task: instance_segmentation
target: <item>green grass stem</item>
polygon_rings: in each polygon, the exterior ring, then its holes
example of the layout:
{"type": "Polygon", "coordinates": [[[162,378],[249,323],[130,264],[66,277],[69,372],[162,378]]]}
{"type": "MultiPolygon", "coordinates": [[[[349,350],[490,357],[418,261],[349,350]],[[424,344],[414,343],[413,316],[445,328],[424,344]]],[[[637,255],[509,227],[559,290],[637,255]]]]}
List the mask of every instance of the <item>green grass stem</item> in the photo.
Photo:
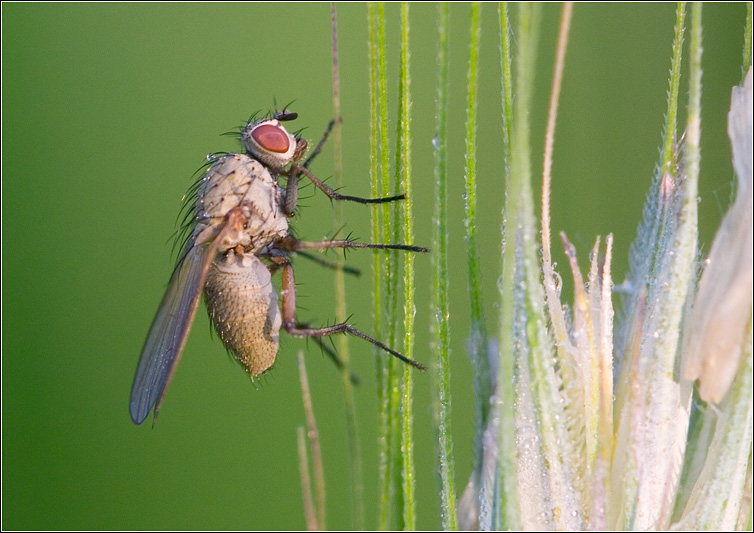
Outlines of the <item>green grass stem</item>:
{"type": "MultiPolygon", "coordinates": [[[[409,34],[410,29],[409,18],[409,4],[405,2],[401,6],[400,81],[399,89],[400,107],[398,167],[401,177],[401,188],[408,197],[403,202],[403,243],[414,243],[413,226],[411,172],[411,134],[410,125],[411,113],[409,34]]],[[[413,385],[412,378],[414,370],[410,365],[403,365],[403,373],[401,407],[402,436],[401,441],[403,480],[403,507],[404,529],[412,531],[416,529],[416,511],[413,424],[413,385]]],[[[415,288],[414,256],[411,252],[404,256],[405,271],[404,280],[405,296],[404,319],[404,355],[413,359],[415,306],[414,301],[415,288]]]]}
{"type": "MultiPolygon", "coordinates": [[[[369,2],[368,9],[370,75],[370,113],[371,189],[373,198],[382,194],[384,160],[382,156],[386,142],[382,135],[386,127],[386,118],[382,116],[386,101],[386,77],[384,65],[384,6],[369,2]]],[[[379,409],[378,444],[378,477],[379,497],[378,526],[381,531],[387,529],[389,524],[390,488],[390,443],[388,362],[382,357],[377,357],[375,362],[376,366],[379,409]]],[[[375,254],[373,266],[374,278],[373,282],[375,329],[384,339],[386,335],[386,328],[383,312],[383,254],[375,254]]],[[[377,204],[372,206],[372,242],[385,242],[384,226],[381,215],[384,214],[384,207],[377,204]]]]}
{"type": "Polygon", "coordinates": [[[673,164],[674,146],[676,141],[678,98],[680,82],[680,74],[683,39],[683,32],[682,30],[685,26],[685,2],[680,2],[677,4],[675,34],[672,50],[672,60],[670,84],[668,108],[668,113],[666,117],[665,138],[661,168],[661,173],[672,172],[671,164],[673,164]]]}
{"type": "MultiPolygon", "coordinates": [[[[380,422],[378,443],[380,472],[378,529],[383,530],[391,529],[390,521],[393,516],[402,521],[401,504],[398,500],[402,494],[400,473],[402,469],[397,434],[400,424],[399,412],[400,400],[397,364],[395,358],[379,358],[383,376],[379,396],[380,422]]],[[[391,196],[399,187],[398,173],[391,183],[389,146],[385,20],[384,4],[380,2],[377,6],[375,35],[376,41],[371,49],[375,50],[372,66],[376,69],[375,79],[376,105],[376,136],[379,149],[379,166],[377,186],[381,185],[381,196],[391,196]]],[[[381,321],[380,337],[395,346],[397,322],[397,303],[398,279],[396,275],[397,255],[394,251],[388,251],[381,255],[375,285],[382,283],[384,299],[379,312],[384,314],[381,321]]],[[[400,233],[397,220],[398,212],[393,204],[383,204],[374,212],[382,215],[372,221],[378,225],[378,242],[398,241],[400,233]]]]}
{"type": "MultiPolygon", "coordinates": [[[[382,48],[380,42],[380,29],[377,24],[384,24],[384,11],[378,11],[378,6],[372,1],[368,5],[368,19],[370,79],[370,169],[372,198],[382,195],[382,164],[381,150],[385,145],[381,142],[382,132],[385,127],[381,114],[386,100],[382,88],[385,84],[384,55],[384,38],[382,48]]],[[[389,481],[389,449],[390,437],[388,386],[388,362],[382,357],[376,357],[375,362],[379,411],[378,440],[378,485],[379,489],[378,524],[381,530],[387,529],[389,521],[390,488],[389,481]]],[[[373,261],[373,287],[375,331],[384,338],[386,329],[384,321],[383,296],[383,254],[375,254],[373,261]]],[[[384,227],[382,221],[383,206],[374,203],[372,207],[372,242],[384,242],[384,227]]]]}
{"type": "Polygon", "coordinates": [[[552,514],[555,529],[582,529],[582,517],[574,511],[578,508],[575,495],[570,487],[570,457],[574,456],[568,445],[567,428],[558,421],[564,419],[563,406],[560,402],[559,390],[561,385],[552,362],[553,346],[549,332],[542,317],[546,316],[543,289],[540,279],[539,256],[540,248],[531,185],[531,160],[529,113],[534,84],[534,71],[539,33],[540,6],[521,4],[518,37],[520,46],[516,55],[515,95],[511,147],[511,185],[513,202],[518,203],[516,220],[520,230],[510,237],[520,241],[520,259],[526,295],[524,305],[530,374],[533,408],[537,418],[537,430],[541,440],[541,454],[547,465],[548,480],[544,490],[549,500],[560,512],[552,514]]]}
{"type": "MultiPolygon", "coordinates": [[[[349,361],[348,335],[340,335],[338,339],[338,351],[343,364],[341,375],[343,385],[351,480],[354,527],[360,530],[364,527],[363,486],[362,464],[358,434],[358,426],[349,361]]],[[[340,85],[338,60],[336,10],[334,1],[331,5],[333,100],[334,126],[333,128],[334,180],[335,189],[339,189],[342,184],[341,121],[340,104],[340,85]]],[[[341,253],[337,257],[337,267],[335,271],[336,305],[336,320],[344,323],[347,318],[345,295],[345,284],[343,267],[344,257],[341,253]]],[[[341,202],[333,202],[335,217],[335,228],[343,227],[343,211],[341,202]]]]}
{"type": "MultiPolygon", "coordinates": [[[[401,411],[404,400],[401,376],[403,365],[393,357],[388,362],[388,373],[390,386],[389,407],[390,428],[391,478],[392,491],[395,496],[394,506],[396,523],[396,529],[406,530],[409,526],[405,522],[406,516],[405,463],[400,446],[403,440],[403,419],[401,411]]],[[[399,277],[398,272],[400,261],[397,251],[391,250],[386,253],[385,271],[388,301],[388,309],[387,314],[389,326],[388,337],[392,346],[396,344],[399,333],[398,316],[399,277]]],[[[398,130],[395,138],[394,167],[391,181],[385,180],[382,187],[387,187],[386,195],[396,194],[400,190],[403,170],[399,160],[403,140],[401,132],[404,111],[402,65],[399,65],[398,106],[398,130]]],[[[388,212],[384,220],[386,240],[399,243],[401,236],[401,219],[402,211],[397,203],[385,204],[388,212]]],[[[401,10],[401,52],[403,49],[403,10],[401,10]]],[[[389,154],[386,142],[385,158],[389,154]]],[[[384,135],[387,140],[387,127],[384,135]]]]}
{"type": "Polygon", "coordinates": [[[308,527],[309,529],[326,530],[326,503],[325,482],[322,457],[318,431],[313,407],[303,351],[299,351],[298,356],[299,375],[301,384],[303,404],[306,416],[307,428],[306,434],[311,451],[314,476],[314,481],[316,505],[311,495],[311,481],[310,483],[306,447],[304,442],[302,451],[303,428],[299,427],[299,451],[303,493],[308,527]]]}
{"type": "Polygon", "coordinates": [[[458,529],[455,486],[455,472],[451,426],[451,405],[449,351],[449,308],[448,293],[449,289],[448,272],[447,191],[447,124],[449,55],[448,54],[448,3],[444,2],[438,5],[438,49],[437,62],[438,66],[435,150],[435,199],[432,250],[434,274],[433,284],[434,292],[433,313],[437,322],[433,328],[435,359],[437,373],[436,386],[436,398],[434,408],[438,429],[441,521],[443,529],[453,531],[458,529]]]}
{"type": "Polygon", "coordinates": [[[311,490],[311,483],[308,463],[306,441],[305,431],[303,426],[297,426],[297,447],[299,459],[299,470],[301,479],[302,495],[307,526],[308,531],[319,530],[317,519],[314,509],[314,505],[311,490]]]}
{"type": "MultiPolygon", "coordinates": [[[[626,352],[616,402],[618,448],[613,459],[613,478],[619,486],[608,527],[629,528],[668,527],[672,513],[672,502],[667,501],[666,494],[676,492],[688,427],[688,405],[691,389],[688,383],[676,377],[677,357],[682,344],[681,329],[689,292],[695,281],[695,263],[697,254],[698,150],[701,123],[699,104],[701,93],[701,32],[691,38],[699,43],[692,47],[689,109],[687,127],[687,161],[678,176],[676,122],[680,77],[681,45],[685,28],[685,4],[679,2],[677,10],[666,127],[662,160],[648,202],[651,223],[641,225],[637,241],[643,248],[642,257],[633,256],[631,279],[637,280],[634,290],[639,316],[643,316],[638,349],[626,352]],[[641,386],[628,391],[623,380],[632,378],[641,374],[641,386]]],[[[700,11],[695,18],[701,26],[700,11]]]]}
{"type": "Polygon", "coordinates": [[[747,2],[747,14],[745,26],[742,71],[742,82],[745,77],[749,67],[752,65],[752,12],[753,6],[752,2],[747,2]]]}
{"type": "Polygon", "coordinates": [[[465,192],[464,196],[466,217],[464,223],[466,233],[468,276],[471,319],[471,327],[468,344],[472,363],[474,368],[474,379],[476,426],[475,444],[477,461],[475,468],[479,469],[482,456],[482,437],[488,417],[489,401],[492,391],[487,350],[487,337],[482,290],[480,257],[477,234],[477,229],[476,146],[479,64],[479,51],[481,35],[481,5],[475,1],[471,6],[470,29],[470,48],[467,79],[466,145],[465,192]]]}
{"type": "Polygon", "coordinates": [[[503,233],[501,237],[502,255],[500,294],[499,338],[498,355],[499,363],[496,393],[499,424],[498,441],[498,455],[496,472],[498,490],[494,497],[492,524],[495,530],[505,529],[520,530],[521,526],[516,469],[515,421],[514,416],[515,388],[506,385],[514,382],[514,348],[513,336],[515,284],[516,222],[515,207],[511,199],[510,166],[510,145],[513,111],[510,36],[510,27],[507,2],[499,5],[500,24],[502,88],[503,132],[502,148],[506,162],[504,172],[506,188],[502,223],[503,233]]]}

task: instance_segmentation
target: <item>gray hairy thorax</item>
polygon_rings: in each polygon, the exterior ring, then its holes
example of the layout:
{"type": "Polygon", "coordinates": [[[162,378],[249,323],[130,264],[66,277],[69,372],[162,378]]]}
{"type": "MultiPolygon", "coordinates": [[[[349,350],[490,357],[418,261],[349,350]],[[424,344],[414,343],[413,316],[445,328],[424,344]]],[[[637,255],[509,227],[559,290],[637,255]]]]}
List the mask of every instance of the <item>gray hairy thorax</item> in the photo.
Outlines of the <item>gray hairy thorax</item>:
{"type": "Polygon", "coordinates": [[[232,232],[220,245],[218,250],[221,254],[240,245],[245,253],[254,254],[264,253],[267,246],[288,234],[288,223],[287,218],[281,207],[284,196],[284,192],[266,167],[260,162],[242,154],[229,154],[219,158],[207,171],[197,191],[196,206],[196,215],[197,225],[194,231],[194,236],[197,242],[202,242],[200,235],[206,231],[211,231],[223,224],[226,216],[232,209],[241,206],[249,211],[243,229],[232,232]]]}

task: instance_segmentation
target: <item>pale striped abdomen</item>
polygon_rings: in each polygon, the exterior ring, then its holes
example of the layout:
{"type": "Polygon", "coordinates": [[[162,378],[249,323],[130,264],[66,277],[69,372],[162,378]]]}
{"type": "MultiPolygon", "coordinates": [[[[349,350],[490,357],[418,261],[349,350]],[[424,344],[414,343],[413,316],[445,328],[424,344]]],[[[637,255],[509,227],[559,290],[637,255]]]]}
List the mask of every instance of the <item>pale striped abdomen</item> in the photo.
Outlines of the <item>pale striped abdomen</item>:
{"type": "Polygon", "coordinates": [[[278,305],[277,295],[268,269],[254,254],[238,254],[231,250],[216,259],[211,266],[205,289],[205,294],[209,315],[216,330],[227,348],[245,368],[251,377],[257,376],[272,366],[278,350],[280,329],[282,320],[278,305]]]}

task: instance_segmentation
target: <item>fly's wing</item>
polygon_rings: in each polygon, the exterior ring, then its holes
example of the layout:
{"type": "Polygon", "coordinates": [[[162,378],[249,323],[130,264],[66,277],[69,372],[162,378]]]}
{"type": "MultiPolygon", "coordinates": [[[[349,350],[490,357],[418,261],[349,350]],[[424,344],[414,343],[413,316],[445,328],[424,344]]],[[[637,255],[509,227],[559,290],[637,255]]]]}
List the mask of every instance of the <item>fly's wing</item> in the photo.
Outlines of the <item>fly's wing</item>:
{"type": "MultiPolygon", "coordinates": [[[[145,342],[136,372],[131,392],[130,403],[130,414],[134,423],[138,425],[144,421],[159,398],[161,400],[169,385],[182,353],[207,275],[208,268],[213,257],[210,253],[212,246],[208,244],[191,247],[175,269],[166,292],[161,302],[145,342]]],[[[155,410],[155,417],[159,408],[159,404],[155,410]]]]}
{"type": "Polygon", "coordinates": [[[173,273],[167,290],[161,302],[145,342],[137,368],[131,392],[129,410],[133,422],[138,425],[145,420],[153,406],[155,406],[154,417],[156,418],[163,398],[168,388],[182,353],[208,275],[209,267],[217,254],[220,242],[238,225],[240,214],[235,210],[227,215],[224,227],[218,234],[207,236],[203,233],[199,238],[203,242],[199,243],[194,240],[188,244],[186,252],[173,273]]]}

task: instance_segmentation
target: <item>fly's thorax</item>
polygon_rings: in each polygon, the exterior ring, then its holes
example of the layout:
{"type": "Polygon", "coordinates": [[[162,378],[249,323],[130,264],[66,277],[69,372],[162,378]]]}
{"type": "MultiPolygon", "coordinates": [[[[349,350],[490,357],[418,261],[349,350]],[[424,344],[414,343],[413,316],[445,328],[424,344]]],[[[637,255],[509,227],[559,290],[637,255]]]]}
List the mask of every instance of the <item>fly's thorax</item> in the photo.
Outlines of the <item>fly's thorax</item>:
{"type": "Polygon", "coordinates": [[[278,350],[279,340],[279,331],[283,320],[279,311],[277,294],[271,280],[271,274],[267,267],[253,254],[237,254],[232,249],[218,258],[211,265],[204,293],[210,318],[218,334],[229,351],[245,368],[252,378],[272,367],[278,350]]]}
{"type": "Polygon", "coordinates": [[[287,218],[281,207],[284,194],[278,183],[263,164],[243,154],[229,154],[222,157],[208,169],[197,191],[196,206],[196,218],[199,223],[195,233],[200,233],[202,224],[209,227],[224,224],[227,213],[239,206],[243,206],[245,219],[242,231],[228,237],[228,243],[220,245],[221,252],[239,245],[252,254],[258,251],[273,241],[285,236],[288,232],[287,218]]]}

